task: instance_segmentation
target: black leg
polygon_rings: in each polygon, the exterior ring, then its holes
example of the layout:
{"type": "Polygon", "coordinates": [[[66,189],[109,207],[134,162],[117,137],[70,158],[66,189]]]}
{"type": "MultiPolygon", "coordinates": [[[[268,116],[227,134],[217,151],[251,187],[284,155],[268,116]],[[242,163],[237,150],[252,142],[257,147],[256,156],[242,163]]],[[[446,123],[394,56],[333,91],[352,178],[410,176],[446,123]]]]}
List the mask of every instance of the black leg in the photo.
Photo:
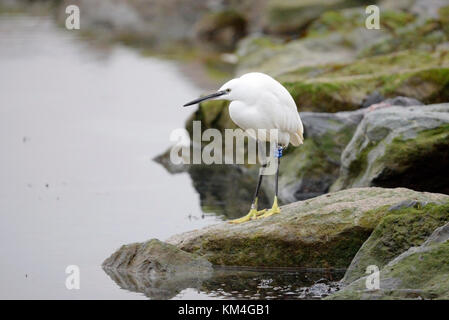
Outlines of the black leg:
{"type": "Polygon", "coordinates": [[[278,162],[277,165],[276,173],[275,178],[275,195],[277,198],[278,194],[278,181],[279,173],[280,161],[280,157],[278,157],[277,162],[278,162]]]}
{"type": "MultiPolygon", "coordinates": [[[[251,207],[251,209],[257,209],[258,194],[259,194],[260,187],[262,182],[263,174],[262,175],[260,171],[258,181],[256,189],[253,200],[251,207]]],[[[264,168],[268,165],[263,163],[262,168],[264,168]]]]}

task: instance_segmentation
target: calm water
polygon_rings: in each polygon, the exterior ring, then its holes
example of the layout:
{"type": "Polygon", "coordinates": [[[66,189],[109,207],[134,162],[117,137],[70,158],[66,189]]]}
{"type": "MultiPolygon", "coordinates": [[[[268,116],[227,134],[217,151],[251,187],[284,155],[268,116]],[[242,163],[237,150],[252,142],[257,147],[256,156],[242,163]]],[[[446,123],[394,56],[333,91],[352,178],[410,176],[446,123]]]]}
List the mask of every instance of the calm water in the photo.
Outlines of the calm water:
{"type": "MultiPolygon", "coordinates": [[[[209,186],[201,184],[202,172],[196,172],[192,177],[186,173],[172,175],[151,159],[169,147],[169,133],[176,128],[182,127],[193,109],[181,108],[182,103],[200,94],[202,90],[191,83],[173,62],[144,58],[134,51],[120,47],[104,48],[93,42],[77,39],[74,33],[56,28],[49,18],[5,15],[0,17],[0,251],[0,298],[125,299],[148,298],[312,298],[333,289],[322,284],[336,276],[323,272],[291,272],[217,271],[216,276],[193,283],[171,283],[155,284],[143,279],[134,279],[140,286],[131,287],[132,279],[107,274],[99,267],[103,260],[122,244],[156,238],[163,240],[174,234],[216,223],[224,218],[200,207],[200,197],[193,185],[205,189],[209,186]],[[81,290],[67,290],[65,268],[69,265],[79,265],[81,272],[81,290]]],[[[222,207],[227,202],[220,198],[222,207]]]]}

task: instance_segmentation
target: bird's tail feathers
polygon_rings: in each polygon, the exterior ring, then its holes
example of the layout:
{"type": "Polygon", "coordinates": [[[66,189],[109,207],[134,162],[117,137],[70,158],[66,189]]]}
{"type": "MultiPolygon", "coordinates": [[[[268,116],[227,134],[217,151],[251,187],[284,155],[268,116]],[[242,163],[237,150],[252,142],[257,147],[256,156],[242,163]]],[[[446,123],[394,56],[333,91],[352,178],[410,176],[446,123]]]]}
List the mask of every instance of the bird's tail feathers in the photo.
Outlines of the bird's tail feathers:
{"type": "Polygon", "coordinates": [[[299,130],[293,134],[290,135],[290,141],[294,146],[298,146],[302,144],[303,144],[304,140],[303,134],[302,130],[299,130]]]}

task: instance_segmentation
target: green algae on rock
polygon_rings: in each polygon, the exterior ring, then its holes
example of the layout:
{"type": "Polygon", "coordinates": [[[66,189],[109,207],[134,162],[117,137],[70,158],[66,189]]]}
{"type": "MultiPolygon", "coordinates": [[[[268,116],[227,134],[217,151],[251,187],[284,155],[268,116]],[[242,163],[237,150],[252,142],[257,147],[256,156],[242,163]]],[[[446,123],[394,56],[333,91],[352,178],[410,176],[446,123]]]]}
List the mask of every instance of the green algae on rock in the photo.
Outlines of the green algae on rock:
{"type": "Polygon", "coordinates": [[[392,107],[369,112],[361,122],[351,141],[346,147],[342,154],[342,162],[340,176],[330,189],[334,191],[352,187],[369,186],[397,187],[401,186],[410,187],[416,190],[425,190],[435,192],[449,193],[449,182],[445,179],[441,179],[441,172],[444,172],[449,165],[449,104],[434,105],[413,107],[392,107]]]}
{"type": "Polygon", "coordinates": [[[309,0],[299,0],[294,1],[290,0],[269,0],[265,11],[264,22],[264,27],[265,31],[272,34],[285,35],[298,34],[304,31],[308,25],[320,16],[324,12],[341,8],[358,6],[368,1],[338,0],[317,0],[313,1],[309,0]]]}
{"type": "Polygon", "coordinates": [[[370,265],[375,265],[381,268],[394,258],[412,247],[421,245],[432,233],[436,229],[449,221],[449,203],[439,205],[422,203],[415,201],[408,201],[397,208],[386,206],[375,210],[383,211],[383,217],[378,224],[371,235],[360,249],[346,272],[343,282],[348,284],[364,276],[366,268],[370,265]]]}
{"type": "Polygon", "coordinates": [[[390,261],[384,268],[380,270],[380,288],[371,290],[366,289],[366,277],[360,278],[344,288],[340,291],[326,298],[327,299],[441,299],[449,299],[449,263],[449,222],[434,231],[427,240],[417,247],[410,247],[409,249],[390,261]]]}
{"type": "Polygon", "coordinates": [[[212,270],[211,265],[208,261],[194,254],[183,251],[172,245],[160,241],[156,239],[152,239],[143,243],[135,243],[122,246],[102,263],[103,268],[115,270],[120,270],[128,272],[146,274],[153,277],[168,276],[177,276],[190,275],[204,273],[208,273],[212,270]]]}
{"type": "Polygon", "coordinates": [[[195,253],[205,258],[213,264],[231,266],[288,267],[346,268],[359,249],[372,232],[383,215],[382,211],[374,212],[374,210],[387,205],[391,206],[401,201],[412,199],[418,201],[425,202],[440,203],[449,201],[449,196],[438,194],[423,193],[401,188],[392,189],[372,188],[355,188],[320,196],[315,198],[290,204],[282,207],[282,213],[265,219],[255,220],[237,225],[223,223],[171,237],[168,242],[185,251],[195,253]]]}

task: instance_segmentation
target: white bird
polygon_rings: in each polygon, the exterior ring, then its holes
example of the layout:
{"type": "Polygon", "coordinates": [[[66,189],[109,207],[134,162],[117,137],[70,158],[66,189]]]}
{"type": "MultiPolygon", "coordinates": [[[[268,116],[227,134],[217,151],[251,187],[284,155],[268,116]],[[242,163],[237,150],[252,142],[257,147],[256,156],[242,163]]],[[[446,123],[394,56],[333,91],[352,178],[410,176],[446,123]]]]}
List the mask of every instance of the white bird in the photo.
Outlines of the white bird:
{"type": "Polygon", "coordinates": [[[188,106],[199,103],[206,100],[218,100],[222,99],[231,101],[229,108],[229,113],[231,118],[238,126],[244,130],[250,129],[256,131],[260,129],[270,130],[271,129],[277,129],[277,137],[268,135],[265,139],[259,137],[255,137],[260,141],[268,140],[277,144],[278,148],[278,165],[276,170],[275,191],[275,196],[271,210],[257,210],[258,195],[263,175],[260,174],[253,202],[249,213],[242,218],[230,221],[234,223],[245,222],[257,218],[267,217],[281,212],[278,203],[278,179],[280,159],[282,152],[290,143],[296,147],[303,143],[303,126],[294,100],[285,87],[273,78],[265,74],[255,72],[245,74],[238,78],[233,79],[225,83],[217,92],[194,100],[183,106],[188,106]]]}

